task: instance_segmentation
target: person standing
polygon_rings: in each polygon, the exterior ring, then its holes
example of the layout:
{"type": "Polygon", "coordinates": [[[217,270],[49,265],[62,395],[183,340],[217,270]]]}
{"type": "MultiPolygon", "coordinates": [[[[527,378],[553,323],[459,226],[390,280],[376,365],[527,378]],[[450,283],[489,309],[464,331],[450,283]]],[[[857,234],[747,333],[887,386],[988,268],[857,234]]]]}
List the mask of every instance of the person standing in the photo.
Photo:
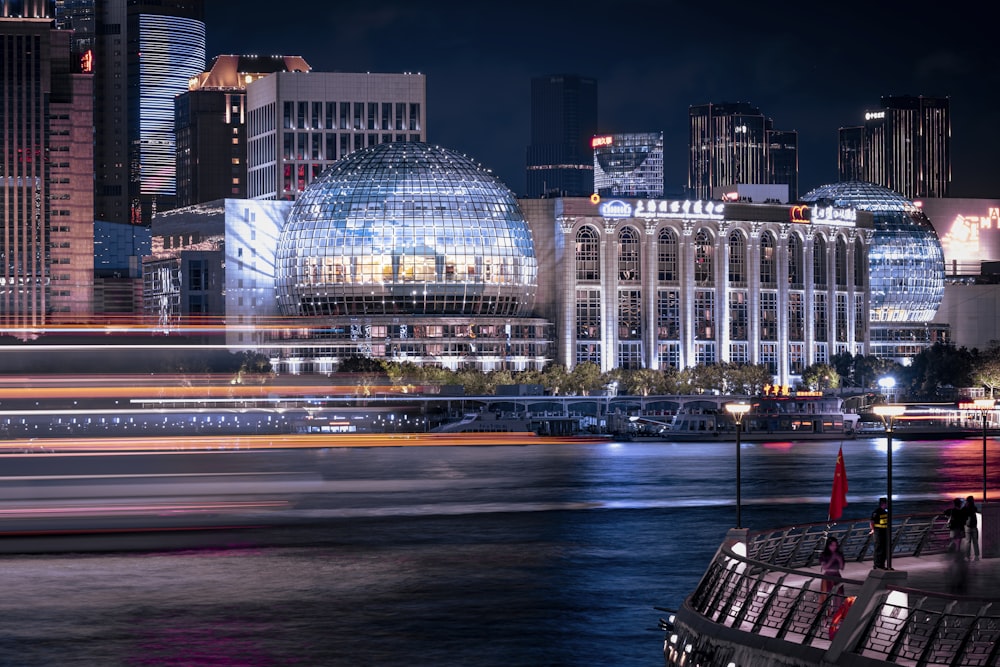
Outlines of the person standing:
{"type": "Polygon", "coordinates": [[[979,535],[978,524],[978,509],[974,501],[974,497],[970,495],[965,499],[966,522],[965,531],[967,542],[965,545],[964,557],[969,560],[974,551],[976,562],[980,559],[979,535]]]}
{"type": "MultiPolygon", "coordinates": [[[[826,542],[824,549],[819,558],[819,564],[821,572],[824,576],[821,582],[821,589],[822,595],[820,599],[822,603],[830,592],[838,582],[833,577],[840,577],[845,564],[844,556],[839,547],[839,543],[836,537],[830,535],[826,542]]],[[[839,606],[835,601],[834,606],[839,606]]]]}
{"type": "Polygon", "coordinates": [[[874,536],[874,555],[873,557],[875,569],[886,569],[887,558],[889,543],[888,511],[887,509],[888,501],[886,497],[881,497],[877,508],[872,512],[870,524],[871,528],[870,534],[874,536]]]}
{"type": "Polygon", "coordinates": [[[943,512],[948,518],[949,540],[948,553],[961,554],[962,541],[965,536],[966,528],[967,515],[961,498],[954,498],[952,507],[943,512]]]}

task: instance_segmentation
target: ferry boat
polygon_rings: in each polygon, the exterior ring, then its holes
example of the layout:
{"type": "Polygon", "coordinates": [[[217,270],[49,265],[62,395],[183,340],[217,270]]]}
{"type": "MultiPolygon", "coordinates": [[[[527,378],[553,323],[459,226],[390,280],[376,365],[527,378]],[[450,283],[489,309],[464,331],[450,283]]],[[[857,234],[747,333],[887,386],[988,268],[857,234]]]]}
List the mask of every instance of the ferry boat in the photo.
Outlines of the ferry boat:
{"type": "MultiPolygon", "coordinates": [[[[829,440],[850,439],[856,437],[859,415],[845,412],[842,398],[811,393],[805,394],[760,397],[750,401],[750,409],[743,417],[741,425],[741,440],[751,442],[781,439],[796,440],[829,440]]],[[[672,418],[669,428],[662,433],[663,438],[678,442],[699,442],[737,439],[735,418],[723,408],[718,410],[706,409],[682,410],[672,418]]]]}

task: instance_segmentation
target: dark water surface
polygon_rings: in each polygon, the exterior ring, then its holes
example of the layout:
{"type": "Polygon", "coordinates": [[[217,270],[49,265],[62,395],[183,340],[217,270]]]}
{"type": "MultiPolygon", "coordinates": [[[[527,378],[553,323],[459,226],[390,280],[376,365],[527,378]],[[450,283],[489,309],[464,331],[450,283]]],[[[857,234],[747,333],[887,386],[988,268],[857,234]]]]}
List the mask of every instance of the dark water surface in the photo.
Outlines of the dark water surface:
{"type": "MultiPolygon", "coordinates": [[[[281,491],[294,501],[283,516],[296,519],[211,549],[0,556],[0,665],[409,665],[662,665],[662,633],[655,630],[659,606],[675,608],[692,591],[727,529],[735,524],[734,444],[691,445],[629,443],[619,445],[417,448],[221,454],[204,457],[145,457],[113,462],[106,457],[65,462],[78,477],[108,469],[125,476],[156,470],[299,474],[281,478],[281,491]]],[[[839,443],[743,445],[743,525],[755,529],[825,520],[839,443]]],[[[951,496],[982,492],[981,444],[963,442],[895,443],[893,471],[897,513],[941,506],[951,496]]],[[[848,517],[866,517],[885,484],[885,439],[845,441],[844,452],[850,486],[848,517]]],[[[32,466],[57,464],[4,459],[3,485],[18,475],[37,474],[32,466]]],[[[99,498],[103,486],[73,493],[99,498]]]]}

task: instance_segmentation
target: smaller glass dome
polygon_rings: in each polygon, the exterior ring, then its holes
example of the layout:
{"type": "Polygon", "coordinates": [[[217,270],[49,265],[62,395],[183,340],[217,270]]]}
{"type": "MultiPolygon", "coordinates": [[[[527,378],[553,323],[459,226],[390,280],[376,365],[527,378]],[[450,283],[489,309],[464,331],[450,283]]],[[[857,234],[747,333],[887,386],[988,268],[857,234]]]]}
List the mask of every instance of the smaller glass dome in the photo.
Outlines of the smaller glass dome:
{"type": "Polygon", "coordinates": [[[802,196],[804,202],[849,207],[871,212],[874,218],[874,234],[869,250],[870,322],[895,322],[926,323],[932,321],[944,295],[944,258],[940,241],[930,221],[920,208],[902,195],[887,188],[866,182],[851,181],[821,186],[802,196]]]}

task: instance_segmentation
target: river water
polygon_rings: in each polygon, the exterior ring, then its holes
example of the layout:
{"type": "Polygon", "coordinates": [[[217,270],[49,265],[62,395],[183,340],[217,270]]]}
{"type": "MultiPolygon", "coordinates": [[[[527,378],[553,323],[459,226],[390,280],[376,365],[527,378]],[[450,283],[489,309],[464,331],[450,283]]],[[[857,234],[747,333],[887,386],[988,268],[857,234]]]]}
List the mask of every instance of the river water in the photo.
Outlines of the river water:
{"type": "MultiPolygon", "coordinates": [[[[340,449],[112,460],[89,458],[59,462],[77,475],[104,467],[138,475],[137,466],[308,474],[307,483],[287,482],[288,509],[267,528],[205,548],[177,549],[168,541],[140,551],[99,553],[73,552],[72,537],[59,553],[1,555],[0,665],[211,665],[215,666],[344,665],[610,665],[651,667],[663,664],[656,606],[676,608],[692,590],[728,528],[735,526],[735,447],[731,442],[706,444],[627,443],[610,445],[340,449]]],[[[743,444],[742,455],[742,523],[753,530],[825,520],[839,442],[743,444]]],[[[894,443],[895,512],[943,508],[950,497],[982,492],[982,449],[976,441],[894,443]]],[[[875,439],[843,442],[850,492],[846,518],[866,518],[885,486],[885,440],[875,439]]],[[[57,464],[9,459],[3,483],[57,464]]]]}

